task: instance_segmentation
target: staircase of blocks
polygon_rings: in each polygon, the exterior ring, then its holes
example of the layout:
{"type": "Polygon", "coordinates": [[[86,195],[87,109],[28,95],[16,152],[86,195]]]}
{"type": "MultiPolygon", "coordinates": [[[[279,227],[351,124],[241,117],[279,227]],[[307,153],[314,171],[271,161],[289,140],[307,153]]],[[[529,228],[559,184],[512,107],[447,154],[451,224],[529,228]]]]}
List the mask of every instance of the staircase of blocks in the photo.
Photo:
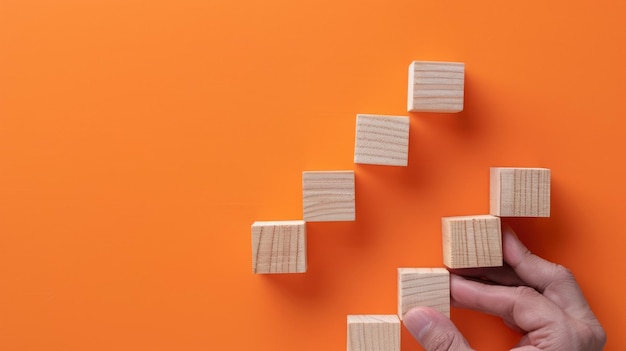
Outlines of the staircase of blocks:
{"type": "MultiPolygon", "coordinates": [[[[347,315],[347,351],[400,351],[400,322],[405,313],[416,306],[428,306],[450,316],[450,276],[447,269],[503,266],[501,217],[550,217],[550,170],[545,168],[491,167],[490,172],[490,213],[441,218],[443,266],[435,268],[417,267],[401,267],[397,269],[398,278],[397,313],[386,315],[347,315]]],[[[357,221],[355,206],[355,172],[350,170],[330,170],[326,171],[306,171],[302,172],[303,220],[275,221],[257,221],[251,225],[252,257],[252,271],[256,274],[284,274],[305,273],[307,269],[306,222],[357,221]]],[[[454,62],[413,61],[409,66],[407,112],[457,113],[463,111],[465,64],[454,62]]],[[[407,167],[410,119],[406,116],[358,114],[356,118],[356,133],[354,155],[354,163],[398,167],[407,167]]]]}

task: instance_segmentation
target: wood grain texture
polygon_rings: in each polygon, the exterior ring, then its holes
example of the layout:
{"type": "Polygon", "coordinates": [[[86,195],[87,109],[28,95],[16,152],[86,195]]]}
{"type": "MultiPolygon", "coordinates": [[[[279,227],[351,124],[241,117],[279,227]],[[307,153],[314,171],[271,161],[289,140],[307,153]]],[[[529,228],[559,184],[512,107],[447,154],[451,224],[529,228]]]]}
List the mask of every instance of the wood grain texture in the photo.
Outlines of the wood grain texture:
{"type": "Polygon", "coordinates": [[[399,351],[401,338],[400,325],[400,321],[397,315],[349,315],[347,318],[347,351],[399,351]]]}
{"type": "Polygon", "coordinates": [[[302,179],[304,220],[312,222],[337,221],[355,221],[355,179],[353,171],[321,171],[313,172],[309,171],[303,173],[302,179]]]}
{"type": "Polygon", "coordinates": [[[449,317],[450,315],[450,281],[449,272],[444,268],[398,268],[398,315],[401,319],[412,307],[423,306],[434,308],[449,317]]]}
{"type": "Polygon", "coordinates": [[[442,112],[453,113],[462,111],[464,104],[464,81],[465,63],[445,62],[414,61],[409,67],[408,106],[408,112],[442,112]]]}
{"type": "Polygon", "coordinates": [[[259,274],[280,273],[301,273],[306,272],[307,268],[306,233],[306,226],[304,221],[267,221],[265,222],[256,222],[252,224],[252,265],[253,273],[259,274]]]}
{"type": "Polygon", "coordinates": [[[543,168],[515,168],[493,167],[490,171],[490,214],[503,217],[550,217],[550,170],[543,168]]]}
{"type": "Polygon", "coordinates": [[[502,253],[502,247],[501,224],[499,217],[488,215],[479,215],[475,216],[442,217],[442,231],[443,253],[444,264],[450,268],[461,268],[502,266],[503,262],[502,253]]]}
{"type": "Polygon", "coordinates": [[[360,164],[386,165],[389,166],[407,166],[408,162],[409,128],[409,118],[405,116],[392,116],[357,114],[355,146],[354,162],[360,164]]]}

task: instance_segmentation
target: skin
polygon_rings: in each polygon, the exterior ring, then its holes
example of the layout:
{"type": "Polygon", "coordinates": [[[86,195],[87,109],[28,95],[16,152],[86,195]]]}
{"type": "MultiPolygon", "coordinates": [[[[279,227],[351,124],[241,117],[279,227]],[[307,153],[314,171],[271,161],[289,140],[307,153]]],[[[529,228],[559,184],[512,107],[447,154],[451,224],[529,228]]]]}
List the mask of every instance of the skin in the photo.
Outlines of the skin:
{"type": "MultiPolygon", "coordinates": [[[[606,343],[606,334],[585,299],[572,273],[564,267],[545,260],[531,253],[521,242],[510,228],[506,227],[503,231],[503,254],[506,265],[502,267],[481,269],[455,270],[451,271],[451,304],[455,307],[470,309],[501,317],[505,324],[523,335],[518,343],[510,351],[601,351],[606,343]]],[[[405,326],[427,351],[462,351],[473,350],[463,336],[449,319],[437,311],[427,307],[417,307],[407,312],[403,319],[405,326]]]]}

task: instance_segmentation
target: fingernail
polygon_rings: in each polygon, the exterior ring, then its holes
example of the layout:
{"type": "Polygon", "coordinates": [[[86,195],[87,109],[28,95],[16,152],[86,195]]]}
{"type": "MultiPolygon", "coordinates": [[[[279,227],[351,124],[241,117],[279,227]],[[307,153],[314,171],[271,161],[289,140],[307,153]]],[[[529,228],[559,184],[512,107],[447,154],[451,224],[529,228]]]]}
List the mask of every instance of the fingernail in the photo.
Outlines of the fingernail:
{"type": "Polygon", "coordinates": [[[432,324],[431,320],[425,312],[420,310],[417,308],[407,312],[404,318],[404,323],[407,328],[410,332],[416,339],[421,340],[424,335],[429,329],[432,324]]]}

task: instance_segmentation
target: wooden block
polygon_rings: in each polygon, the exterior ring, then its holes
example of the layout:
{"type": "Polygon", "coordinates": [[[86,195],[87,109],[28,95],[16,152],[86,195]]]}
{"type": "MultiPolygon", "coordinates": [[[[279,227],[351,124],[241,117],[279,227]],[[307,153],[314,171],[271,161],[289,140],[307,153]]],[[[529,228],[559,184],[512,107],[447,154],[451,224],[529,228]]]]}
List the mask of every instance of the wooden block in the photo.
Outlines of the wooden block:
{"type": "Polygon", "coordinates": [[[400,319],[395,315],[349,315],[347,318],[347,351],[400,351],[400,319]]]}
{"type": "Polygon", "coordinates": [[[357,114],[354,163],[395,166],[407,166],[408,162],[409,122],[409,117],[397,116],[390,116],[357,114]]]}
{"type": "Polygon", "coordinates": [[[450,317],[450,281],[449,272],[444,268],[398,268],[398,315],[401,319],[411,308],[419,306],[424,306],[433,308],[450,317]]]}
{"type": "Polygon", "coordinates": [[[461,268],[502,266],[503,262],[502,255],[502,242],[500,218],[489,215],[479,215],[476,216],[443,217],[442,222],[443,254],[444,264],[450,268],[461,268]]]}
{"type": "Polygon", "coordinates": [[[306,233],[306,226],[304,221],[267,221],[265,222],[254,222],[252,226],[252,260],[253,272],[258,274],[277,273],[301,273],[306,272],[307,268],[306,233]]]}
{"type": "Polygon", "coordinates": [[[314,222],[337,221],[355,221],[355,180],[353,171],[322,171],[320,172],[303,172],[302,185],[303,183],[303,200],[304,220],[314,222]]]}
{"type": "Polygon", "coordinates": [[[464,63],[450,62],[442,62],[414,61],[409,68],[408,107],[408,112],[444,112],[451,113],[463,111],[464,99],[464,77],[465,67],[464,63]]]}
{"type": "Polygon", "coordinates": [[[503,217],[550,217],[550,170],[543,168],[507,168],[493,167],[490,171],[490,214],[503,217]]]}

